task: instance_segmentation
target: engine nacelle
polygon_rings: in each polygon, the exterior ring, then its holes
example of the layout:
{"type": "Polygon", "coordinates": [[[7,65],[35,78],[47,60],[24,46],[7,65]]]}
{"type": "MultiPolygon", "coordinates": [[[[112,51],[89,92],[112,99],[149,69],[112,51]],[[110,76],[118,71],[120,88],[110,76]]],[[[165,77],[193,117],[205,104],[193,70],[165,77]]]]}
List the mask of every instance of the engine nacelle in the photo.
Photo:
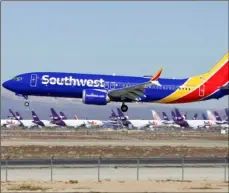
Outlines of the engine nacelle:
{"type": "Polygon", "coordinates": [[[85,89],[84,91],[83,89],[82,100],[84,104],[101,105],[105,105],[110,102],[110,100],[109,96],[108,96],[106,91],[94,89],[85,89]]]}

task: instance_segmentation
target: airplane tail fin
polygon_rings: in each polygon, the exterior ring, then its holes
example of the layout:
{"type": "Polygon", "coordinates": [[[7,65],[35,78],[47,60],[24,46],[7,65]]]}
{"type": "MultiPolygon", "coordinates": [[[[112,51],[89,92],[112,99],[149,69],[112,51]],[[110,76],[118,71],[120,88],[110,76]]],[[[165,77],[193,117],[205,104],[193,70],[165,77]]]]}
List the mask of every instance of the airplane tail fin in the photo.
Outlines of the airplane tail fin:
{"type": "Polygon", "coordinates": [[[184,119],[184,117],[182,116],[177,108],[175,108],[175,113],[178,121],[183,121],[184,119]]]}
{"type": "Polygon", "coordinates": [[[184,119],[187,119],[187,111],[183,116],[184,119]]]}
{"type": "Polygon", "coordinates": [[[117,118],[118,117],[112,108],[111,112],[112,111],[110,116],[108,117],[111,119],[117,118]]]}
{"type": "Polygon", "coordinates": [[[60,114],[62,119],[64,120],[68,119],[67,118],[63,112],[61,110],[60,114]]]}
{"type": "Polygon", "coordinates": [[[153,121],[154,120],[159,120],[160,122],[161,119],[155,110],[152,110],[153,121]]]}
{"type": "Polygon", "coordinates": [[[10,108],[9,111],[16,120],[20,120],[18,118],[10,108]]]}
{"type": "Polygon", "coordinates": [[[214,115],[215,115],[217,121],[222,121],[221,117],[220,116],[217,111],[214,111],[214,115]]]}
{"type": "Polygon", "coordinates": [[[36,113],[33,111],[32,112],[33,120],[35,121],[39,121],[40,120],[36,113]]]}
{"type": "Polygon", "coordinates": [[[16,111],[16,115],[19,120],[23,120],[23,118],[18,111],[17,113],[16,111]]]}
{"type": "Polygon", "coordinates": [[[226,108],[225,111],[227,116],[229,116],[229,108],[226,108]]]}
{"type": "Polygon", "coordinates": [[[53,119],[56,120],[60,120],[61,119],[54,109],[52,108],[50,108],[52,115],[53,119]]]}
{"type": "Polygon", "coordinates": [[[127,119],[124,114],[121,110],[120,108],[117,108],[118,115],[122,120],[126,120],[127,119]]]}
{"type": "Polygon", "coordinates": [[[165,121],[169,121],[169,119],[166,113],[164,112],[162,112],[163,118],[165,121]]]}
{"type": "Polygon", "coordinates": [[[203,73],[203,78],[207,80],[206,83],[207,84],[217,87],[218,90],[218,86],[221,86],[222,89],[229,89],[229,63],[228,59],[229,55],[229,52],[227,52],[216,64],[211,70],[204,74],[203,73]]]}
{"type": "Polygon", "coordinates": [[[207,110],[208,119],[214,121],[216,121],[216,118],[214,114],[209,110],[207,110]]]}
{"type": "Polygon", "coordinates": [[[204,113],[202,113],[203,120],[208,120],[206,114],[204,113]]]}
{"type": "Polygon", "coordinates": [[[74,119],[77,120],[78,120],[78,118],[75,114],[74,116],[74,119]]]}
{"type": "Polygon", "coordinates": [[[177,119],[177,118],[174,111],[171,111],[172,118],[175,122],[177,119]]]}
{"type": "Polygon", "coordinates": [[[193,120],[196,120],[198,116],[198,114],[196,112],[193,118],[193,120]]]}
{"type": "Polygon", "coordinates": [[[229,121],[229,108],[227,108],[225,109],[226,117],[226,121],[229,121]]]}

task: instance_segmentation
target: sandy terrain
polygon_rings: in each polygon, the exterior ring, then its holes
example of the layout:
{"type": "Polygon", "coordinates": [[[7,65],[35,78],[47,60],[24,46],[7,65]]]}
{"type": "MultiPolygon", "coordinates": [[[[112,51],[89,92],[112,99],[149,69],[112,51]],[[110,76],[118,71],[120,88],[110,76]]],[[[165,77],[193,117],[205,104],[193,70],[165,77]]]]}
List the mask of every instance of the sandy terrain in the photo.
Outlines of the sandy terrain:
{"type": "Polygon", "coordinates": [[[228,147],[228,141],[206,140],[194,140],[196,139],[190,140],[95,140],[91,139],[91,140],[87,139],[83,140],[61,139],[56,138],[58,139],[2,139],[1,142],[1,146],[19,146],[30,145],[45,146],[49,145],[54,146],[129,146],[127,145],[134,146],[163,146],[167,145],[172,146],[183,146],[181,145],[196,147],[194,146],[205,147],[228,147]]]}
{"type": "Polygon", "coordinates": [[[104,157],[136,157],[140,156],[147,157],[157,156],[162,157],[175,156],[173,157],[190,156],[220,156],[225,157],[228,153],[228,136],[222,135],[218,133],[203,133],[195,131],[175,132],[168,131],[166,132],[146,132],[126,131],[122,132],[118,131],[71,131],[28,131],[10,130],[8,131],[2,131],[1,136],[1,143],[2,149],[1,153],[3,160],[6,156],[10,156],[12,159],[17,158],[48,158],[54,154],[56,158],[85,157],[97,157],[101,155],[104,157]]]}
{"type": "Polygon", "coordinates": [[[1,139],[19,138],[34,139],[58,139],[87,140],[85,139],[92,140],[131,140],[141,140],[145,141],[146,140],[150,141],[161,140],[189,140],[193,139],[201,141],[209,140],[220,141],[228,141],[228,135],[223,135],[218,132],[211,132],[189,131],[163,131],[153,132],[131,131],[82,131],[66,130],[58,131],[60,130],[52,131],[44,130],[40,131],[32,130],[34,131],[24,130],[5,130],[1,132],[1,139]]]}
{"type": "Polygon", "coordinates": [[[70,180],[72,181],[60,182],[43,182],[39,181],[35,182],[36,181],[24,182],[7,182],[9,183],[2,182],[1,187],[1,191],[7,192],[16,192],[20,191],[25,192],[25,190],[32,192],[40,191],[45,192],[157,192],[216,192],[228,192],[228,184],[221,181],[187,181],[183,182],[177,181],[133,181],[104,181],[100,182],[90,181],[84,181],[70,180]]]}
{"type": "Polygon", "coordinates": [[[104,157],[140,157],[138,156],[145,157],[181,157],[185,155],[187,157],[215,157],[213,156],[221,157],[225,157],[228,153],[228,148],[226,147],[205,148],[203,147],[173,146],[129,146],[110,146],[112,145],[104,146],[62,146],[58,145],[42,146],[33,145],[15,146],[1,146],[1,155],[3,160],[8,156],[10,156],[10,159],[25,158],[50,158],[53,154],[57,158],[75,158],[79,157],[83,158],[90,157],[94,157],[98,158],[101,154],[103,158],[104,157]]]}

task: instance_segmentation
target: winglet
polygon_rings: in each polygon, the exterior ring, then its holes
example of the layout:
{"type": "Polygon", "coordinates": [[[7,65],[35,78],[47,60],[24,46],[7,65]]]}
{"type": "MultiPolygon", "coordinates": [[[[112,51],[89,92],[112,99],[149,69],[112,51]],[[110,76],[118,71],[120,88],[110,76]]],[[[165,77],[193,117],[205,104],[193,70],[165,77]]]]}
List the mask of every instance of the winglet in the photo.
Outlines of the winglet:
{"type": "Polygon", "coordinates": [[[160,68],[156,74],[151,78],[151,81],[155,81],[158,80],[158,79],[160,76],[162,72],[163,68],[160,68]]]}

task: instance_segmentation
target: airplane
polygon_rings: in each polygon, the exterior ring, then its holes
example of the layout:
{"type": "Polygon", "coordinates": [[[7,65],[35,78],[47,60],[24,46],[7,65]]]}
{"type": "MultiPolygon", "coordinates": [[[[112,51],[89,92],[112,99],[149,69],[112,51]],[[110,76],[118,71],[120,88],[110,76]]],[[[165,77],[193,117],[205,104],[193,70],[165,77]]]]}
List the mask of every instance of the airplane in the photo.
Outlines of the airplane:
{"type": "Polygon", "coordinates": [[[65,119],[63,120],[56,112],[53,108],[50,108],[52,114],[52,118],[51,123],[54,124],[58,125],[62,127],[71,127],[75,128],[84,127],[85,125],[85,120],[81,120],[77,119],[79,120],[71,119],[65,119]]]}
{"type": "Polygon", "coordinates": [[[168,124],[173,127],[180,127],[180,125],[176,124],[173,118],[173,120],[170,120],[165,112],[162,112],[163,118],[166,122],[168,124]]]}
{"type": "MultiPolygon", "coordinates": [[[[8,119],[1,119],[1,127],[5,127],[10,128],[8,127],[14,126],[15,122],[16,121],[11,121],[16,119],[12,116],[8,116],[7,115],[8,119]]],[[[16,126],[18,126],[17,124],[16,126]]]]}
{"type": "Polygon", "coordinates": [[[202,128],[206,128],[204,127],[208,126],[206,122],[207,121],[201,120],[192,120],[194,119],[190,120],[184,119],[183,116],[182,116],[177,108],[175,108],[175,112],[177,117],[176,124],[178,124],[182,127],[187,128],[195,128],[193,129],[202,128]]]}
{"type": "Polygon", "coordinates": [[[124,115],[120,108],[117,108],[117,110],[119,118],[124,126],[130,129],[140,129],[151,128],[153,127],[153,123],[151,121],[153,120],[130,120],[129,117],[124,115]]]}
{"type": "Polygon", "coordinates": [[[110,115],[108,120],[104,121],[103,122],[103,127],[107,128],[105,127],[116,129],[116,130],[119,129],[125,128],[125,126],[123,125],[121,120],[120,117],[117,116],[113,109],[111,109],[111,115],[110,115]]]}
{"type": "Polygon", "coordinates": [[[152,113],[153,119],[154,120],[150,121],[153,125],[155,127],[177,127],[178,125],[173,122],[175,121],[170,121],[168,117],[164,111],[162,114],[164,119],[162,121],[160,117],[155,110],[152,110],[152,113]]]}
{"type": "Polygon", "coordinates": [[[117,116],[113,109],[111,109],[111,116],[110,114],[108,122],[112,124],[116,125],[120,128],[124,128],[129,124],[126,122],[125,121],[128,120],[128,116],[123,117],[119,117],[118,114],[117,116]],[[123,124],[124,121],[124,125],[123,124]]]}
{"type": "Polygon", "coordinates": [[[224,120],[223,121],[217,111],[214,111],[214,114],[216,118],[217,122],[223,124],[228,123],[228,121],[224,120]]]}
{"type": "Polygon", "coordinates": [[[50,120],[40,120],[40,119],[35,112],[36,111],[31,111],[33,118],[33,122],[36,124],[40,127],[57,127],[57,125],[52,123],[50,120]]]}
{"type": "Polygon", "coordinates": [[[153,76],[144,76],[140,77],[111,75],[93,74],[70,73],[58,72],[31,72],[18,75],[11,79],[3,82],[2,86],[6,89],[12,91],[17,95],[26,99],[25,106],[29,106],[28,96],[35,96],[58,97],[67,98],[80,98],[84,104],[91,105],[106,105],[110,102],[122,102],[121,108],[122,112],[127,112],[128,110],[126,103],[135,102],[142,102],[168,104],[187,103],[215,99],[219,99],[229,94],[229,74],[228,51],[216,64],[211,70],[206,73],[187,78],[180,79],[160,78],[162,72],[162,68],[153,76]]]}
{"type": "Polygon", "coordinates": [[[19,113],[19,116],[17,116],[18,114],[17,115],[15,114],[14,113],[10,108],[9,111],[13,116],[15,118],[15,122],[14,125],[21,126],[25,128],[32,128],[37,126],[36,122],[35,124],[33,120],[24,120],[20,115],[19,113]]]}
{"type": "Polygon", "coordinates": [[[211,126],[219,127],[217,126],[224,128],[228,128],[229,127],[229,123],[223,122],[216,117],[210,110],[207,110],[208,119],[210,120],[211,126]]]}
{"type": "MultiPolygon", "coordinates": [[[[104,125],[104,121],[98,120],[88,120],[86,119],[84,120],[87,128],[98,127],[102,127],[104,125]]],[[[60,112],[60,113],[62,120],[66,120],[68,119],[66,115],[62,112],[60,112]]],[[[74,120],[79,120],[77,116],[75,114],[74,116],[74,120]]]]}

